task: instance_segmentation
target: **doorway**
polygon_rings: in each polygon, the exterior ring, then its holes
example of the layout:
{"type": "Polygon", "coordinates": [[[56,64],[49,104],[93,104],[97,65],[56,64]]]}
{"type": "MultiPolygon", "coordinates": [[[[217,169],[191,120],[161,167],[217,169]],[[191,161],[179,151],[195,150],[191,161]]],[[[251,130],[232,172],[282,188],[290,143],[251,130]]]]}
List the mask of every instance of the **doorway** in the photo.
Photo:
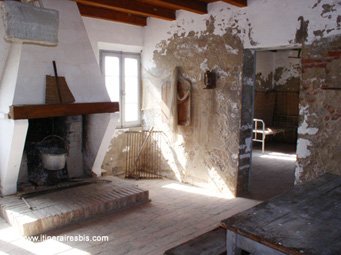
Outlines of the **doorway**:
{"type": "Polygon", "coordinates": [[[299,109],[299,97],[301,70],[300,49],[287,49],[281,50],[255,51],[255,81],[254,85],[253,126],[252,164],[249,182],[249,192],[251,197],[258,200],[267,200],[290,189],[294,186],[294,174],[296,162],[296,150],[299,109]]]}

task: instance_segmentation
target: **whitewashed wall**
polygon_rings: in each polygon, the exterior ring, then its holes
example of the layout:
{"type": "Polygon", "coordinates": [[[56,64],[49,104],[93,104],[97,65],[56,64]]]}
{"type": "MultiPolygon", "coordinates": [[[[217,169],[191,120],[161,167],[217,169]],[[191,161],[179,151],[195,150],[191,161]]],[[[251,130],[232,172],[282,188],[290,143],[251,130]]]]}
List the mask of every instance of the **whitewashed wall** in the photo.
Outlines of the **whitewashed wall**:
{"type": "Polygon", "coordinates": [[[120,23],[86,17],[83,17],[83,21],[94,52],[98,62],[99,60],[99,50],[113,50],[118,51],[137,52],[141,52],[143,47],[144,33],[144,29],[143,27],[120,23]]]}
{"type": "MultiPolygon", "coordinates": [[[[182,37],[186,36],[191,32],[200,35],[206,30],[206,22],[212,17],[215,21],[214,34],[223,35],[227,30],[231,29],[234,34],[241,38],[245,48],[256,49],[281,48],[294,48],[302,44],[295,42],[296,32],[301,26],[301,20],[308,21],[307,40],[305,43],[310,43],[315,39],[320,37],[313,33],[322,32],[323,36],[340,34],[340,26],[338,18],[341,14],[341,1],[337,0],[306,0],[302,1],[290,0],[248,0],[248,6],[245,8],[239,8],[223,2],[212,3],[208,5],[208,14],[204,15],[199,15],[184,11],[177,11],[177,19],[174,21],[164,21],[159,19],[149,18],[144,34],[144,44],[142,61],[143,67],[147,71],[153,69],[155,65],[153,58],[154,51],[163,52],[162,48],[163,42],[169,42],[171,38],[175,35],[182,37]],[[326,12],[329,7],[333,12],[326,12]]],[[[149,102],[143,102],[145,107],[151,107],[149,102]]],[[[153,93],[156,100],[159,100],[160,95],[153,93]]]]}
{"type": "Polygon", "coordinates": [[[184,11],[178,11],[176,21],[163,21],[158,19],[150,18],[144,34],[144,66],[152,66],[152,61],[153,51],[158,49],[159,43],[170,38],[175,34],[179,36],[185,36],[190,32],[201,33],[206,30],[206,21],[212,16],[215,20],[215,27],[214,34],[221,35],[225,33],[227,29],[232,28],[233,33],[238,35],[242,40],[245,48],[274,48],[294,46],[296,31],[300,26],[300,17],[309,21],[307,43],[311,42],[317,37],[313,32],[324,30],[323,36],[340,34],[340,26],[337,30],[338,23],[337,19],[341,12],[341,2],[338,0],[306,0],[302,1],[292,0],[248,0],[248,6],[245,8],[239,8],[226,3],[219,2],[208,4],[209,13],[205,15],[198,15],[184,11]],[[334,11],[328,12],[329,7],[334,11]]]}

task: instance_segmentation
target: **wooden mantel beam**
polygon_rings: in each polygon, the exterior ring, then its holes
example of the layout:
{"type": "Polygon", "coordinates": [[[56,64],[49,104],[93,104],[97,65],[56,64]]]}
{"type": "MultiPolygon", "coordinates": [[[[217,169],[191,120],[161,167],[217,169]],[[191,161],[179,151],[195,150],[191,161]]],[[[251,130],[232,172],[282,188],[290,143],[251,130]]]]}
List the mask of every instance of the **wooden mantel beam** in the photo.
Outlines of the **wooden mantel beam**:
{"type": "Polygon", "coordinates": [[[223,0],[223,2],[227,3],[240,7],[246,7],[247,5],[247,0],[223,0]]]}
{"type": "Polygon", "coordinates": [[[175,20],[176,18],[174,10],[169,9],[162,7],[158,7],[145,4],[145,3],[134,0],[80,0],[76,0],[77,3],[96,7],[108,9],[121,12],[129,13],[135,15],[158,18],[166,20],[175,20]]]}
{"type": "Polygon", "coordinates": [[[100,113],[111,113],[119,111],[119,102],[94,102],[92,103],[82,103],[60,104],[53,104],[31,105],[14,105],[10,106],[9,118],[14,120],[23,119],[31,119],[44,118],[65,116],[80,115],[100,113]]]}
{"type": "Polygon", "coordinates": [[[141,2],[148,4],[172,9],[177,10],[181,9],[199,14],[207,14],[207,3],[195,0],[190,1],[178,0],[138,0],[141,2]]]}
{"type": "Polygon", "coordinates": [[[78,3],[77,5],[82,16],[107,20],[117,22],[121,22],[139,26],[146,26],[147,22],[147,18],[142,16],[120,12],[114,11],[113,10],[96,7],[86,5],[78,3]]]}

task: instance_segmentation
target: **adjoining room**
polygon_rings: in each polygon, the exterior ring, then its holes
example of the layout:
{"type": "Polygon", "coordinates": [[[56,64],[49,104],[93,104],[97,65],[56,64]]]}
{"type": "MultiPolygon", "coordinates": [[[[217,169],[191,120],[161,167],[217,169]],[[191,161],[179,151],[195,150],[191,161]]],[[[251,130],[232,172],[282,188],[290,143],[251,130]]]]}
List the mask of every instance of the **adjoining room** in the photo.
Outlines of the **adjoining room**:
{"type": "Polygon", "coordinates": [[[299,120],[299,96],[301,76],[301,49],[284,49],[280,50],[256,51],[256,75],[254,101],[253,140],[252,167],[250,181],[250,190],[254,197],[258,195],[261,200],[266,200],[287,190],[294,186],[294,174],[296,163],[296,152],[297,136],[299,120]]]}

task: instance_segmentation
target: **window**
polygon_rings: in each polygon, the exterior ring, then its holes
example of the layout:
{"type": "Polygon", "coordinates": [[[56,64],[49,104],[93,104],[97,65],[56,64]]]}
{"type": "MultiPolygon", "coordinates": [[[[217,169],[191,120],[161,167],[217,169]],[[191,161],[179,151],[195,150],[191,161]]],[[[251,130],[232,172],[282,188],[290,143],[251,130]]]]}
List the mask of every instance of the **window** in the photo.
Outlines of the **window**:
{"type": "Polygon", "coordinates": [[[101,63],[102,71],[105,77],[105,84],[111,101],[119,102],[120,106],[120,118],[119,123],[120,127],[126,127],[139,126],[141,117],[140,111],[141,107],[141,85],[140,54],[117,52],[101,51],[101,63]]]}

